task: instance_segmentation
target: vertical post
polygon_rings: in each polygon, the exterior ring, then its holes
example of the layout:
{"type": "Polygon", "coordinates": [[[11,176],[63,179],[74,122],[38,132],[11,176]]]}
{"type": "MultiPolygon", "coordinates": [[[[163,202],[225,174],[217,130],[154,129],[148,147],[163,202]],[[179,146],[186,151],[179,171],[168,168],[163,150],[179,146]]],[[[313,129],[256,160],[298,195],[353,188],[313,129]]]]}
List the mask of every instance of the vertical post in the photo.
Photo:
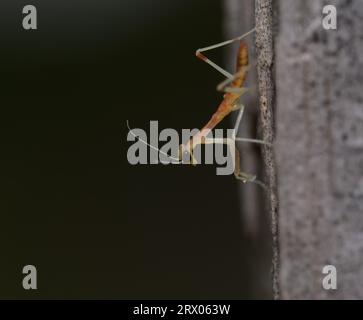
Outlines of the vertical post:
{"type": "Polygon", "coordinates": [[[309,0],[301,1],[279,0],[279,33],[276,39],[277,139],[275,146],[279,175],[280,208],[281,288],[285,299],[363,299],[363,294],[363,158],[363,100],[362,79],[363,63],[362,54],[363,4],[361,0],[309,0]],[[329,16],[323,11],[327,4],[336,6],[337,28],[327,29],[323,23],[329,16]],[[323,279],[336,278],[337,288],[329,287],[323,279]],[[326,266],[335,266],[336,273],[326,273],[326,266]]]}
{"type": "MultiPolygon", "coordinates": [[[[263,140],[273,145],[274,141],[274,126],[273,124],[274,118],[275,92],[273,72],[274,53],[273,38],[273,13],[272,0],[256,0],[255,9],[256,43],[257,68],[259,95],[260,121],[261,131],[263,140]]],[[[272,286],[274,299],[280,299],[279,276],[279,245],[278,222],[278,205],[277,184],[275,160],[272,146],[265,145],[262,152],[266,179],[268,205],[271,221],[272,251],[272,286]]]]}

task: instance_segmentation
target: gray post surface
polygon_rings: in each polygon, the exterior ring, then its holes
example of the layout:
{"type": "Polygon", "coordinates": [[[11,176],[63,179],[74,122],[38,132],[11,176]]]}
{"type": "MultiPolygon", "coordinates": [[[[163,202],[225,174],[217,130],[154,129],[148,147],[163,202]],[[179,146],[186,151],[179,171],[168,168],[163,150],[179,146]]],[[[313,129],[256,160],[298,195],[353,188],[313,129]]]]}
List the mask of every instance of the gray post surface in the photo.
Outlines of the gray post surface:
{"type": "MultiPolygon", "coordinates": [[[[258,79],[259,105],[261,131],[263,140],[271,145],[274,143],[274,118],[275,96],[275,89],[273,72],[274,56],[273,21],[273,9],[272,0],[256,0],[255,4],[256,38],[257,71],[258,79]]],[[[262,151],[265,174],[265,181],[267,188],[267,199],[271,222],[272,250],[272,287],[274,299],[279,299],[280,295],[279,280],[279,257],[278,210],[277,177],[273,147],[268,145],[264,145],[262,151]]]]}
{"type": "Polygon", "coordinates": [[[328,2],[321,0],[279,0],[279,30],[276,45],[277,111],[277,138],[275,152],[277,156],[280,205],[281,287],[283,299],[363,299],[363,116],[363,2],[359,0],[333,0],[328,2]],[[325,30],[321,25],[322,9],[325,4],[336,5],[338,19],[337,30],[325,30]],[[325,265],[334,265],[337,270],[337,290],[325,290],[322,285],[322,270],[325,265]]]}

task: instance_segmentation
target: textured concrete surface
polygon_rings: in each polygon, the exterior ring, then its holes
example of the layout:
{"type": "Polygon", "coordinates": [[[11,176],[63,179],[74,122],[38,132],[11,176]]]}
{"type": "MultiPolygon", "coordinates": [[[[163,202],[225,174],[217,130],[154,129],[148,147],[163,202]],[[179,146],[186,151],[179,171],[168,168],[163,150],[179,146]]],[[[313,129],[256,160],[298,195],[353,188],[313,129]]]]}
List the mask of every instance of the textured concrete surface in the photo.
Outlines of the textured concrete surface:
{"type": "Polygon", "coordinates": [[[270,145],[263,145],[262,152],[267,190],[267,201],[270,219],[272,244],[272,286],[274,299],[280,299],[279,272],[280,259],[279,252],[278,214],[277,176],[274,151],[272,146],[274,142],[274,126],[275,92],[275,87],[273,71],[274,61],[273,24],[273,4],[272,0],[256,0],[255,14],[256,28],[256,45],[257,67],[258,81],[259,103],[259,109],[260,113],[259,120],[261,128],[262,140],[270,145]]]}
{"type": "Polygon", "coordinates": [[[278,164],[278,180],[280,204],[281,284],[282,297],[288,299],[363,299],[363,92],[363,2],[359,0],[324,1],[320,0],[279,0],[279,22],[276,46],[277,110],[277,139],[276,152],[278,164]],[[337,5],[338,30],[324,30],[321,25],[322,9],[325,4],[337,5]],[[331,263],[337,267],[338,289],[326,291],[322,286],[322,267],[331,263]]]}

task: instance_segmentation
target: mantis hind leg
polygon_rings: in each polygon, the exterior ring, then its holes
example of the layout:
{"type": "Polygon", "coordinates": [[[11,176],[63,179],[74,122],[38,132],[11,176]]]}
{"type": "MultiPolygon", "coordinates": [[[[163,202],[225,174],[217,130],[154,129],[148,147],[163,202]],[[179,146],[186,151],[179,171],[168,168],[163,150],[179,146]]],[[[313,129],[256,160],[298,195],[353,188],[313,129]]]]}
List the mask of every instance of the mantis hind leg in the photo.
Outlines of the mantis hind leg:
{"type": "Polygon", "coordinates": [[[207,138],[202,142],[205,144],[217,144],[215,143],[227,144],[231,152],[232,156],[234,152],[234,174],[235,178],[243,182],[244,183],[250,183],[248,182],[254,183],[259,185],[265,189],[267,189],[265,184],[261,181],[256,179],[256,175],[249,174],[242,171],[241,172],[240,165],[240,154],[238,150],[235,146],[235,140],[230,138],[207,138]]]}
{"type": "Polygon", "coordinates": [[[202,52],[204,52],[218,48],[228,45],[232,43],[240,41],[242,39],[255,31],[255,27],[253,29],[238,37],[206,47],[202,48],[196,50],[196,56],[200,59],[208,64],[213,68],[225,76],[226,78],[231,79],[235,76],[233,75],[215,63],[205,56],[202,52]]]}
{"type": "Polygon", "coordinates": [[[236,141],[241,142],[246,142],[260,144],[264,144],[270,146],[271,146],[271,144],[265,141],[258,139],[244,138],[240,137],[236,137],[237,134],[239,129],[240,124],[242,120],[243,115],[245,106],[242,104],[238,102],[239,103],[236,103],[233,109],[233,111],[238,110],[240,110],[239,111],[235,124],[233,136],[232,138],[236,141]]]}
{"type": "Polygon", "coordinates": [[[259,185],[266,190],[267,190],[267,188],[265,184],[261,181],[256,179],[256,175],[247,174],[247,173],[241,171],[240,168],[240,157],[238,149],[235,149],[235,166],[234,175],[236,179],[240,180],[244,183],[248,183],[249,182],[254,183],[259,185]]]}

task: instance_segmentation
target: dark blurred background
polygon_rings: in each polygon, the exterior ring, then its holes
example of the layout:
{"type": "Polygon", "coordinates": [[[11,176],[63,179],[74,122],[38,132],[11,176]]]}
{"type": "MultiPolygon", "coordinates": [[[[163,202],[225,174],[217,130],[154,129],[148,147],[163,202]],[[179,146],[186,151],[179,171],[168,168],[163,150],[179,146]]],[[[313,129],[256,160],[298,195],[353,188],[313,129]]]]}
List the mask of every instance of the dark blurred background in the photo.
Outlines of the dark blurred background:
{"type": "MultiPolygon", "coordinates": [[[[149,129],[149,120],[159,120],[159,128],[200,128],[216,108],[222,96],[214,88],[224,78],[193,56],[195,49],[224,40],[222,0],[171,0],[36,1],[3,0],[0,5],[1,71],[1,231],[0,298],[270,298],[269,279],[269,243],[266,239],[266,225],[257,237],[244,235],[241,219],[238,182],[231,176],[216,176],[214,165],[192,167],[155,165],[133,166],[126,161],[128,149],[126,119],[130,120],[131,126],[149,129]],[[22,267],[28,264],[36,265],[38,272],[38,291],[25,291],[22,287],[22,267]],[[37,7],[38,14],[38,30],[26,31],[22,28],[22,8],[29,3],[37,7]]],[[[209,54],[219,63],[223,64],[222,49],[209,54]]],[[[220,127],[231,127],[229,121],[220,127]]]]}

